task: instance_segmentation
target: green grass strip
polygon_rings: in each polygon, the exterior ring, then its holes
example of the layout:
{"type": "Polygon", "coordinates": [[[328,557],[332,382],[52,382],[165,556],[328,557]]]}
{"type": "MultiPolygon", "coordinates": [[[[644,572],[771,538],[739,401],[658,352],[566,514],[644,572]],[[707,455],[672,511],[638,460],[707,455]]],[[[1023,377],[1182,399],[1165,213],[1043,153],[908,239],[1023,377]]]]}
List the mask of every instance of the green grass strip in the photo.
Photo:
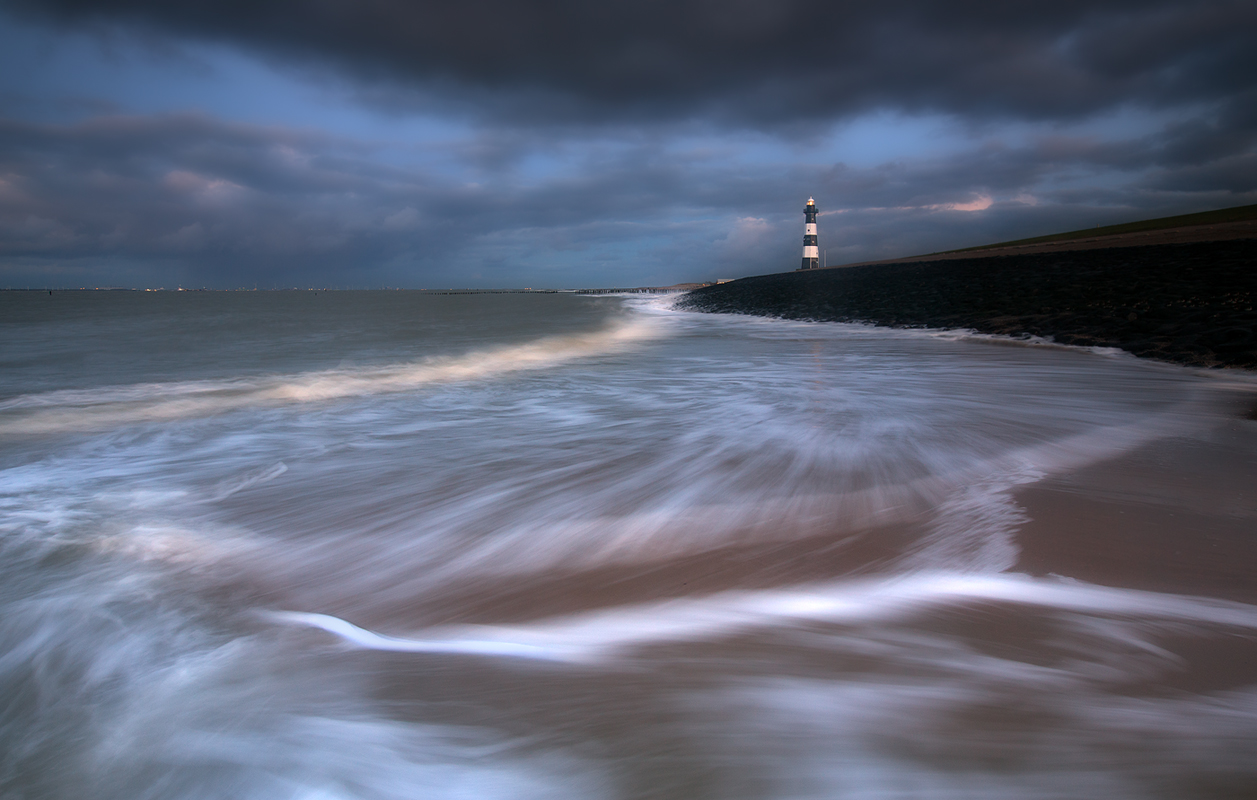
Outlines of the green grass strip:
{"type": "Polygon", "coordinates": [[[1061,233],[940,252],[947,253],[964,252],[1004,247],[1064,241],[1102,236],[1160,230],[1188,226],[1236,222],[1257,219],[1257,204],[1218,210],[1173,216],[1061,233]]]}

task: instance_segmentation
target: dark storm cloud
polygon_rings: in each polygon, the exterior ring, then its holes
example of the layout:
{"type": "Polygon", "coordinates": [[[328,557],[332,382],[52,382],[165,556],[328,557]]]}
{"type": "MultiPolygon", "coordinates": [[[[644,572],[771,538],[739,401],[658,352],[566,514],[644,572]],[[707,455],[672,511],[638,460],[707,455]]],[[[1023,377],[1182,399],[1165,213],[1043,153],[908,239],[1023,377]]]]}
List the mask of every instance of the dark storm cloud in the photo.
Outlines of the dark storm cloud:
{"type": "Polygon", "coordinates": [[[1221,100],[1257,86],[1257,5],[1247,0],[1042,2],[902,0],[815,3],[805,0],[463,0],[452,2],[250,0],[11,0],[10,7],[42,18],[83,25],[124,26],[242,44],[284,60],[331,68],[362,82],[363,94],[385,104],[405,104],[408,87],[418,87],[481,113],[535,121],[686,118],[705,116],[759,125],[849,115],[873,108],[1036,119],[1077,117],[1129,102],[1151,107],[1221,100]]]}
{"type": "MultiPolygon", "coordinates": [[[[680,203],[693,202],[675,165],[659,162],[657,144],[600,160],[597,170],[583,170],[575,177],[525,184],[499,172],[491,189],[420,169],[384,164],[373,149],[355,141],[280,128],[229,124],[201,115],[183,114],[153,117],[108,117],[71,125],[0,121],[0,254],[12,285],[22,270],[79,259],[180,265],[185,279],[221,286],[276,282],[308,284],[339,275],[345,283],[385,276],[392,283],[430,285],[467,275],[470,263],[500,264],[504,270],[521,259],[570,250],[590,250],[612,239],[643,235],[642,224],[665,225],[663,217],[680,203]],[[476,250],[476,259],[458,257],[476,250]]],[[[515,276],[482,274],[475,283],[514,284],[515,276]]],[[[451,160],[476,146],[461,141],[449,147],[451,160]]],[[[596,268],[599,257],[583,261],[596,268]]]]}
{"type": "MultiPolygon", "coordinates": [[[[120,275],[118,264],[148,265],[153,276],[178,274],[184,282],[217,286],[262,285],[632,285],[770,272],[792,267],[798,251],[799,186],[812,186],[823,207],[822,242],[834,263],[913,254],[1082,226],[1257,201],[1257,150],[1252,137],[1233,138],[1235,109],[1121,142],[1048,134],[1013,147],[992,139],[965,152],[859,167],[837,164],[732,164],[716,149],[704,156],[670,149],[668,137],[635,136],[602,149],[594,142],[564,173],[526,180],[512,171],[516,152],[537,147],[531,136],[488,130],[448,145],[442,164],[465,165],[446,173],[393,163],[360,141],[279,127],[230,124],[201,115],[96,118],[69,126],[0,121],[0,285],[58,285],[54,270],[80,261],[120,275]],[[1115,179],[1059,186],[1055,175],[1110,172],[1115,179]],[[465,176],[491,162],[490,182],[468,183],[465,176]]],[[[172,283],[132,271],[123,283],[172,283]]],[[[584,152],[578,142],[555,146],[584,152]]]]}
{"type": "Polygon", "coordinates": [[[818,175],[823,190],[841,205],[851,207],[922,207],[955,202],[967,192],[976,195],[1010,196],[1020,192],[1034,192],[1042,204],[1082,205],[1092,215],[1097,207],[1112,206],[1116,213],[1176,213],[1196,204],[1201,208],[1250,203],[1257,199],[1257,91],[1249,91],[1184,119],[1172,119],[1158,128],[1126,138],[1102,138],[1075,133],[1042,132],[1015,146],[1004,144],[998,134],[981,140],[971,149],[943,157],[892,161],[855,171],[840,163],[829,167],[818,175]],[[1070,176],[1087,175],[1086,188],[1077,188],[1068,180],[1070,176]],[[1207,193],[1193,198],[1189,193],[1207,193]]]}
{"type": "Polygon", "coordinates": [[[404,247],[424,245],[424,230],[401,213],[409,202],[422,204],[428,193],[422,182],[376,167],[349,143],[284,130],[224,124],[194,114],[151,118],[106,117],[71,126],[41,125],[8,121],[0,124],[0,252],[7,262],[94,257],[213,265],[228,285],[261,270],[272,275],[298,264],[308,265],[335,260],[343,267],[384,258],[404,247]]]}

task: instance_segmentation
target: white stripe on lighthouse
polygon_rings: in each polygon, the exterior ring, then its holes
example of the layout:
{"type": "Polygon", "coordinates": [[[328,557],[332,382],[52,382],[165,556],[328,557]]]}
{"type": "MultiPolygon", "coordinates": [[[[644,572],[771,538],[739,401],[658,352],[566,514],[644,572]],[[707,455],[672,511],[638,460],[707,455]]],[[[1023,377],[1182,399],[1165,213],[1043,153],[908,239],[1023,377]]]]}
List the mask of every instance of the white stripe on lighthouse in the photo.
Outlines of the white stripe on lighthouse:
{"type": "Polygon", "coordinates": [[[805,235],[817,235],[817,223],[805,223],[805,235]]]}
{"type": "Polygon", "coordinates": [[[819,258],[819,250],[818,246],[804,246],[803,251],[803,258],[813,258],[811,259],[819,258]]]}

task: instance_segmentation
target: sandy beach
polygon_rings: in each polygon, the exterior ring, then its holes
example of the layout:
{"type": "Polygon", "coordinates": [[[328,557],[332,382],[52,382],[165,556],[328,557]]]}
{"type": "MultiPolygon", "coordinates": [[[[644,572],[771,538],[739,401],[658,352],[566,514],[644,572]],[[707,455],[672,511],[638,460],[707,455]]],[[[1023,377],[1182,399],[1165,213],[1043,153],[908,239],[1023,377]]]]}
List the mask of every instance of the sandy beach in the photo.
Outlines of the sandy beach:
{"type": "Polygon", "coordinates": [[[1250,603],[1257,602],[1257,582],[1252,577],[1257,555],[1257,421],[1237,419],[1203,431],[1196,436],[1159,440],[1128,454],[1020,489],[1015,496],[1030,518],[1016,533],[1020,556],[1015,570],[1033,575],[1060,575],[1091,583],[1140,590],[1204,596],[1250,603]]]}

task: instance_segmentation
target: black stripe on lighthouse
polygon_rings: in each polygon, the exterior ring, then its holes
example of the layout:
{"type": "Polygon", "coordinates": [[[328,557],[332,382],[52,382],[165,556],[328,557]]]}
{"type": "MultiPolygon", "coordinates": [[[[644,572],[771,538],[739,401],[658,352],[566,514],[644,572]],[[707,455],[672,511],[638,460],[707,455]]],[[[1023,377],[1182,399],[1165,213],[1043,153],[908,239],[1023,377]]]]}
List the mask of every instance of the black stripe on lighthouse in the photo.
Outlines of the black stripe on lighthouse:
{"type": "Polygon", "coordinates": [[[806,270],[819,268],[819,252],[816,221],[817,209],[813,199],[809,198],[804,211],[805,215],[805,233],[803,245],[802,265],[799,269],[806,270]]]}

